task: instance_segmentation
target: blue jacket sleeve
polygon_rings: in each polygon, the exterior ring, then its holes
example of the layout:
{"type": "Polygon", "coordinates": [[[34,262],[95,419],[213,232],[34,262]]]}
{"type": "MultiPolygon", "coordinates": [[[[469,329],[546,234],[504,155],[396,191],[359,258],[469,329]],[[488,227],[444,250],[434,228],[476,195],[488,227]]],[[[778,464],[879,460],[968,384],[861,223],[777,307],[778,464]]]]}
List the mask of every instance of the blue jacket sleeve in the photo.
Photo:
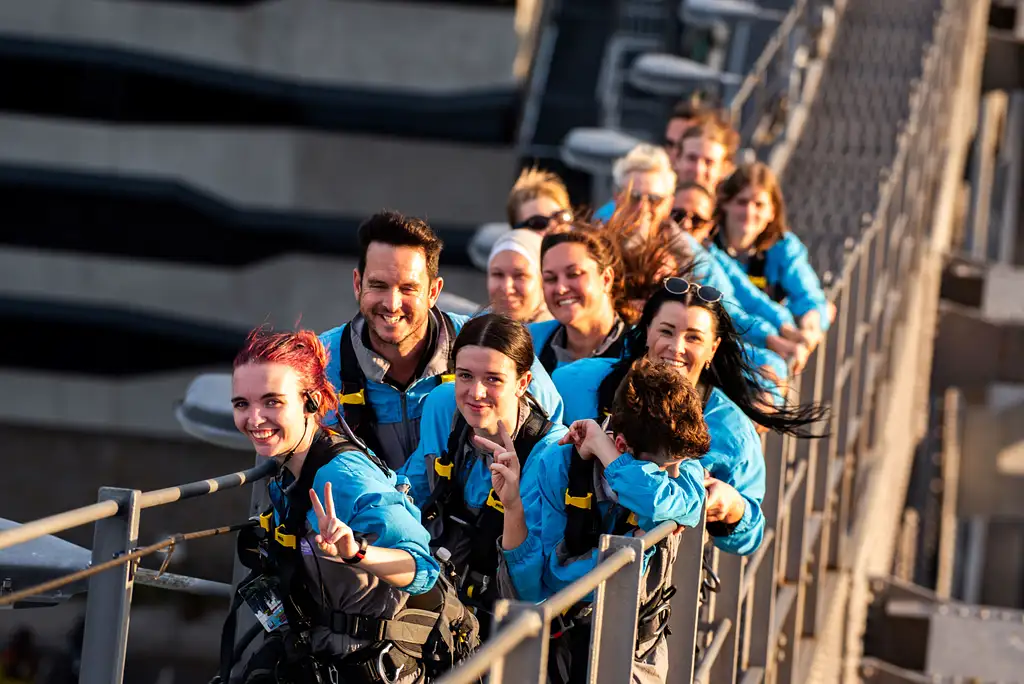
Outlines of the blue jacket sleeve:
{"type": "Polygon", "coordinates": [[[635,459],[631,454],[622,454],[605,469],[604,474],[609,485],[618,497],[620,505],[636,513],[640,529],[648,531],[665,521],[672,520],[680,525],[691,527],[698,525],[705,495],[703,469],[698,460],[684,461],[680,466],[680,475],[674,479],[653,463],[635,459]]]}
{"type": "Polygon", "coordinates": [[[828,331],[829,321],[826,297],[817,274],[809,263],[808,252],[801,240],[791,232],[787,232],[783,239],[770,248],[766,258],[772,262],[772,270],[778,270],[778,282],[787,295],[789,309],[797,320],[811,310],[819,310],[821,318],[822,331],[828,331]]]}
{"type": "Polygon", "coordinates": [[[708,251],[691,237],[690,244],[694,252],[695,274],[702,283],[719,290],[722,294],[722,304],[731,317],[736,328],[742,338],[759,347],[765,347],[767,336],[778,334],[778,330],[767,321],[754,316],[743,309],[736,296],[735,290],[728,276],[717,260],[712,257],[708,251]]]}
{"type": "Polygon", "coordinates": [[[700,460],[713,476],[734,487],[748,503],[743,517],[728,537],[714,537],[714,544],[721,550],[738,555],[747,555],[757,549],[763,538],[765,520],[760,505],[765,493],[765,468],[760,439],[749,419],[726,399],[719,401],[720,397],[716,397],[716,409],[707,411],[705,415],[712,440],[710,453],[700,460]]]}
{"type": "Polygon", "coordinates": [[[721,250],[716,248],[713,252],[713,256],[722,267],[734,288],[734,296],[739,305],[743,310],[751,315],[765,320],[777,329],[785,325],[794,325],[794,317],[787,308],[774,301],[755,285],[734,259],[721,250]]]}
{"type": "MultiPolygon", "coordinates": [[[[404,550],[414,558],[416,568],[414,577],[409,586],[399,588],[413,595],[424,593],[433,587],[441,568],[429,551],[430,535],[421,524],[418,509],[409,502],[408,498],[394,488],[394,483],[384,477],[382,473],[361,454],[348,452],[338,456],[318,471],[312,486],[323,501],[326,482],[331,481],[336,514],[355,531],[367,535],[374,546],[404,550]]],[[[311,511],[307,517],[312,528],[319,532],[315,513],[311,511]]]]}
{"type": "MultiPolygon", "coordinates": [[[[336,389],[341,388],[340,365],[340,337],[347,329],[347,323],[319,334],[319,338],[324,346],[328,356],[328,360],[325,370],[325,375],[336,389]]],[[[325,424],[338,423],[338,414],[336,410],[325,416],[325,424]]]]}

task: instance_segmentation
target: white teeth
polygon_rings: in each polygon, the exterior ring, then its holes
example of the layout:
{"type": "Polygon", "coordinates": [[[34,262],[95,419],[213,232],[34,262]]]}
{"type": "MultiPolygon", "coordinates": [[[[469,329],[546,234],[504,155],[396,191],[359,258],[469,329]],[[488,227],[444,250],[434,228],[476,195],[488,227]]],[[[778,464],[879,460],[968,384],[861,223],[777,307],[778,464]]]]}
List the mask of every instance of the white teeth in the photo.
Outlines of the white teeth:
{"type": "Polygon", "coordinates": [[[254,430],[249,432],[257,439],[267,439],[274,434],[274,430],[254,430]]]}
{"type": "Polygon", "coordinates": [[[565,299],[557,300],[557,304],[560,306],[566,306],[579,301],[578,298],[567,298],[565,299]]]}
{"type": "Polygon", "coordinates": [[[392,324],[396,323],[400,320],[401,316],[389,316],[381,315],[385,322],[392,324]]]}

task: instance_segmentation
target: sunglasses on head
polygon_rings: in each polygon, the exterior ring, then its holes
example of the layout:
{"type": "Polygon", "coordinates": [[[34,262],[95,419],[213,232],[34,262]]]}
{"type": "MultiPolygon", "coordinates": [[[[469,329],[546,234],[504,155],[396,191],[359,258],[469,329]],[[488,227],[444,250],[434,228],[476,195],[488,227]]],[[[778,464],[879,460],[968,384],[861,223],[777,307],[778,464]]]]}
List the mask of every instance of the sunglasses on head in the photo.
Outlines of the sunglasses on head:
{"type": "Polygon", "coordinates": [[[639,204],[641,202],[646,199],[651,205],[660,204],[665,198],[664,196],[650,193],[643,193],[634,191],[629,193],[629,198],[631,202],[639,204]]]}
{"type": "Polygon", "coordinates": [[[722,293],[714,287],[692,283],[681,277],[675,276],[671,276],[664,279],[664,288],[669,292],[674,295],[680,296],[685,295],[693,288],[698,298],[704,302],[710,304],[718,302],[722,299],[722,293]]]}
{"type": "Polygon", "coordinates": [[[698,229],[711,221],[711,219],[707,219],[684,209],[673,209],[670,215],[672,220],[679,224],[683,224],[685,220],[689,220],[694,229],[698,229]]]}
{"type": "Polygon", "coordinates": [[[513,225],[514,229],[544,230],[553,222],[560,224],[572,223],[573,215],[569,210],[560,210],[548,216],[540,215],[535,215],[513,225]]]}

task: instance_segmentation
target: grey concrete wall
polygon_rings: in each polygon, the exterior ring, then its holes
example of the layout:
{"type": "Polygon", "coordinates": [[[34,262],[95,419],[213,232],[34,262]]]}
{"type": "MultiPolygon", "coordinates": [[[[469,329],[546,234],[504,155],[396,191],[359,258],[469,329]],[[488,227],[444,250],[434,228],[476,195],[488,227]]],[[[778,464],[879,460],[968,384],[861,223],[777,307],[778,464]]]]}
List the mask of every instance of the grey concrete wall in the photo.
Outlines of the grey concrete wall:
{"type": "Polygon", "coordinates": [[[9,115],[0,117],[0,163],[12,163],[83,172],[96,172],[174,180],[240,207],[364,216],[386,207],[431,219],[476,224],[500,218],[517,169],[514,149],[499,148],[365,136],[301,133],[266,128],[160,127],[111,126],[9,115]]]}
{"type": "MultiPolygon", "coordinates": [[[[0,249],[0,297],[46,300],[117,308],[176,317],[191,321],[249,329],[265,322],[289,329],[297,324],[322,332],[349,320],[357,310],[352,288],[352,274],[356,260],[289,255],[241,269],[223,269],[24,249],[0,249]]],[[[226,371],[226,367],[119,379],[105,379],[0,368],[0,420],[46,430],[55,427],[188,439],[173,417],[174,403],[182,399],[191,380],[202,370],[226,371]]],[[[484,274],[470,269],[442,269],[446,291],[484,302],[484,274]]]]}
{"type": "Polygon", "coordinates": [[[517,43],[513,10],[362,0],[281,0],[260,2],[246,9],[217,8],[185,3],[126,2],[122,0],[33,0],[0,3],[0,24],[6,34],[118,48],[230,69],[317,84],[397,88],[425,91],[442,91],[512,84],[517,43]]]}

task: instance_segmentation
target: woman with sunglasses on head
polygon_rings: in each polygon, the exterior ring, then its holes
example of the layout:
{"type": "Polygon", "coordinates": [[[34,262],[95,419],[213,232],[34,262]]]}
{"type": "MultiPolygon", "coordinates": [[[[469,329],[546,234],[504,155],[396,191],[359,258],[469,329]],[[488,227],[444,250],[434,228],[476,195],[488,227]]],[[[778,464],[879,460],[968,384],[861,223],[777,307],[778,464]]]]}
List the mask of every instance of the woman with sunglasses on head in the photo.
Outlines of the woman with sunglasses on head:
{"type": "Polygon", "coordinates": [[[766,164],[758,162],[739,167],[718,188],[718,206],[716,212],[717,232],[714,238],[718,247],[734,261],[753,283],[775,301],[784,303],[799,324],[800,332],[808,348],[814,349],[830,326],[833,310],[824,293],[818,276],[809,262],[807,249],[787,225],[783,195],[777,178],[766,164]]]}
{"type": "Polygon", "coordinates": [[[541,266],[545,302],[554,319],[529,325],[536,354],[543,367],[550,373],[556,368],[581,358],[593,356],[618,358],[623,350],[622,337],[628,326],[620,314],[626,309],[622,288],[621,262],[614,243],[598,229],[577,222],[573,230],[550,233],[544,237],[541,249],[541,266]]]}
{"type": "Polygon", "coordinates": [[[808,427],[823,416],[817,406],[764,409],[761,400],[762,390],[722,301],[722,293],[712,287],[699,285],[673,276],[648,301],[638,324],[627,334],[626,353],[622,359],[585,359],[555,371],[554,380],[565,401],[565,422],[598,417],[606,413],[619,383],[635,362],[642,359],[669,364],[688,379],[703,397],[705,418],[711,437],[711,451],[700,460],[709,472],[707,514],[709,529],[719,549],[744,556],[757,549],[763,535],[764,519],[759,507],[765,491],[764,461],[755,423],[779,432],[805,436],[808,427]]]}
{"type": "Polygon", "coordinates": [[[509,223],[513,230],[522,229],[534,231],[543,236],[549,231],[571,223],[574,219],[568,192],[562,180],[554,173],[533,168],[523,170],[509,193],[506,210],[509,223]]]}
{"type": "Polygon", "coordinates": [[[272,508],[260,518],[267,535],[239,538],[240,558],[254,571],[238,592],[259,607],[281,606],[281,610],[260,617],[269,635],[246,666],[244,682],[312,681],[316,677],[356,683],[374,681],[368,670],[384,670],[387,678],[404,683],[424,682],[425,665],[391,637],[407,627],[400,613],[418,597],[416,606],[426,610],[438,580],[439,566],[430,553],[428,531],[420,524],[419,512],[396,487],[396,474],[352,435],[342,420],[338,432],[324,427],[324,417],[337,409],[337,393],[324,374],[328,355],[314,331],[275,333],[254,329],[235,360],[231,385],[235,427],[250,439],[258,455],[281,463],[280,473],[267,485],[272,508]]]}
{"type": "Polygon", "coordinates": [[[523,324],[553,319],[545,304],[540,269],[540,256],[542,237],[538,232],[524,229],[516,229],[500,237],[491,250],[488,262],[488,275],[489,311],[504,314],[523,324]]]}
{"type": "Polygon", "coordinates": [[[411,494],[422,511],[424,523],[432,536],[431,547],[445,547],[460,583],[460,593],[465,603],[475,606],[485,633],[489,626],[489,617],[495,598],[520,596],[537,599],[535,585],[516,586],[500,568],[519,564],[522,558],[538,551],[535,540],[532,545],[525,546],[528,528],[519,489],[520,478],[530,477],[542,451],[556,445],[567,429],[552,422],[528,392],[534,355],[530,334],[522,324],[502,315],[490,313],[468,321],[457,337],[453,348],[455,382],[441,385],[429,394],[420,424],[420,445],[401,470],[411,483],[411,494]]]}

